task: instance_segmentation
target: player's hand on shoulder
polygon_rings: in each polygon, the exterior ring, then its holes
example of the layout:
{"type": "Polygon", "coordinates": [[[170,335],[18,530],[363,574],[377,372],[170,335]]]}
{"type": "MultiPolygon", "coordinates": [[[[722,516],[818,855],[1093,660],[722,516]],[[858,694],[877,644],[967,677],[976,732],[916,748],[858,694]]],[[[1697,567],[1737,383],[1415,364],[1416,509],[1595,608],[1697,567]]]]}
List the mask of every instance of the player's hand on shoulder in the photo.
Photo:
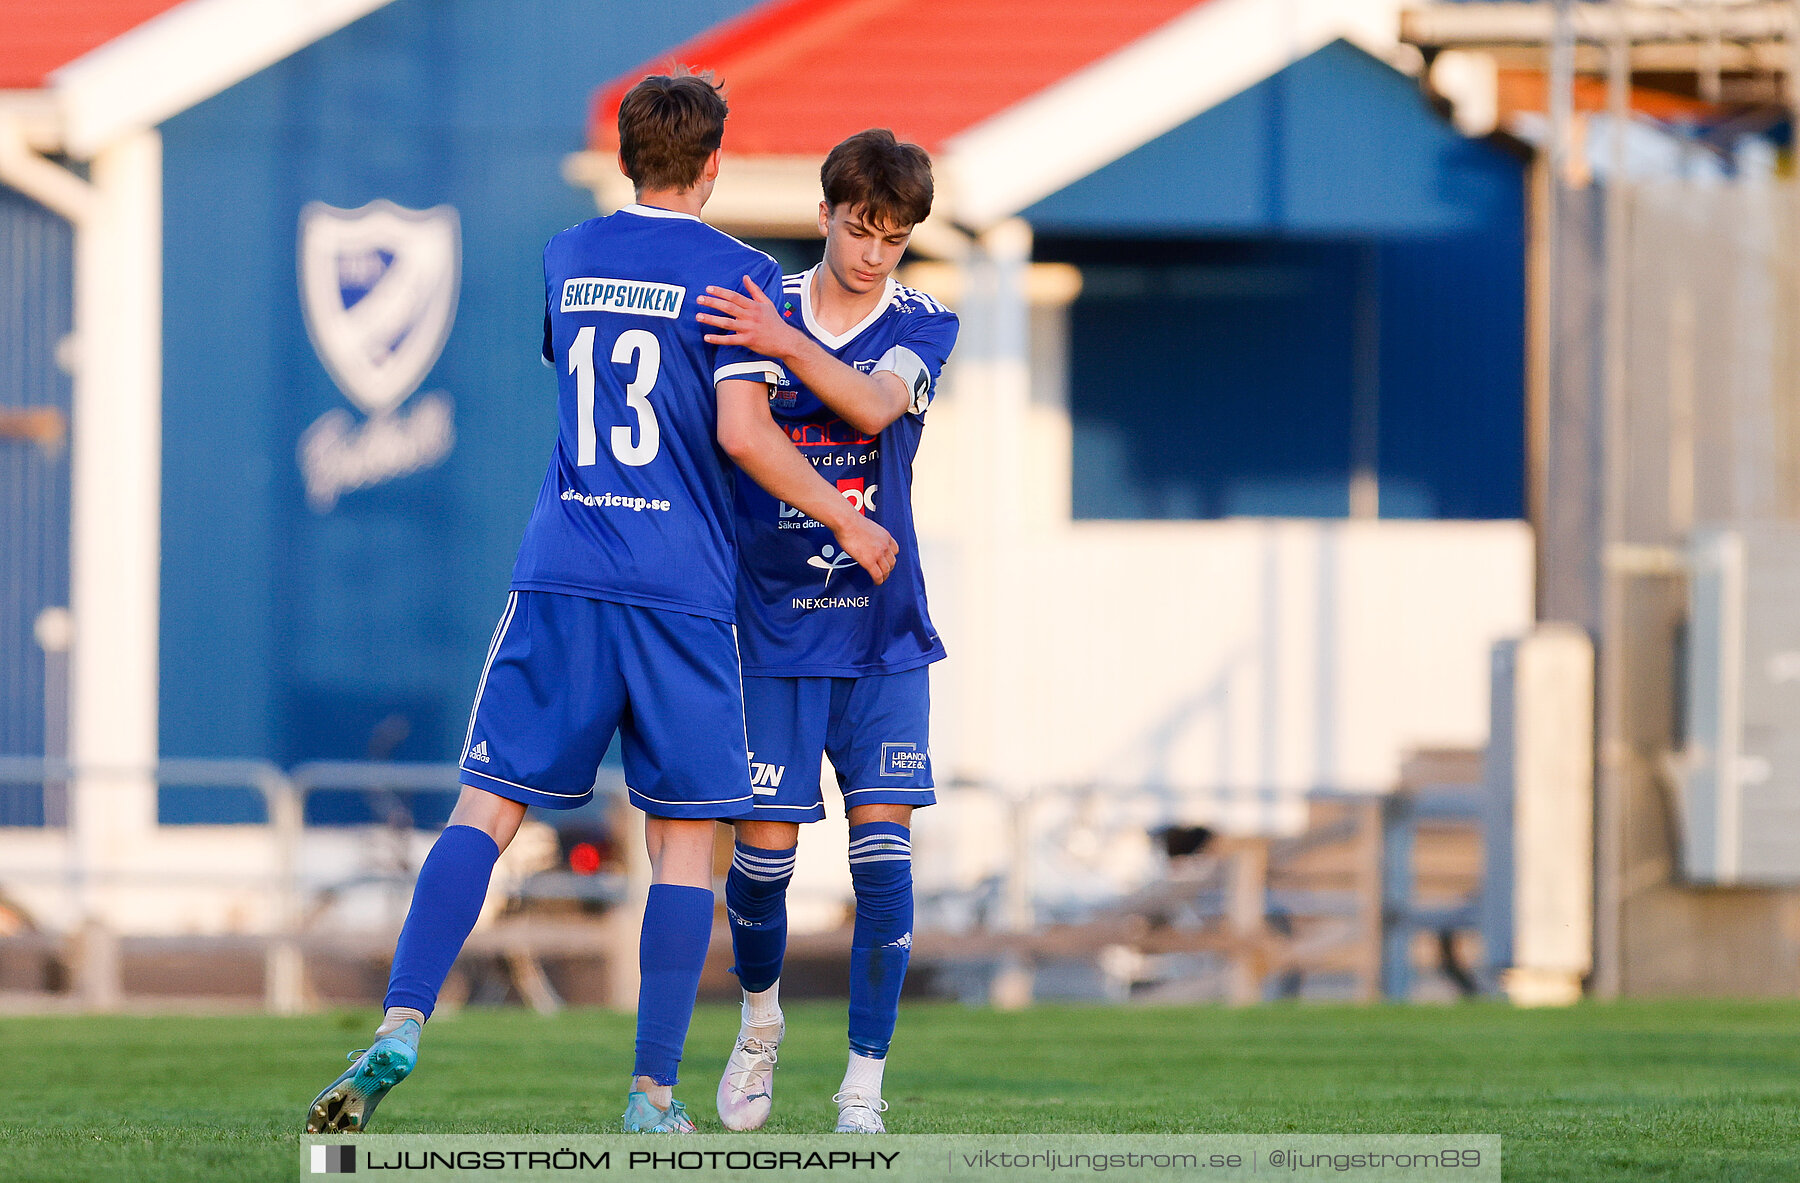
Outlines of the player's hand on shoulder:
{"type": "Polygon", "coordinates": [[[871,576],[877,585],[884,583],[894,569],[898,555],[897,543],[887,530],[878,523],[860,514],[851,516],[846,525],[833,531],[844,552],[852,556],[871,576]]]}
{"type": "Polygon", "coordinates": [[[743,280],[748,294],[710,285],[696,302],[716,312],[696,314],[696,321],[722,331],[706,334],[704,340],[709,344],[739,346],[767,357],[786,357],[801,339],[799,331],[784,321],[772,301],[747,275],[743,280]]]}

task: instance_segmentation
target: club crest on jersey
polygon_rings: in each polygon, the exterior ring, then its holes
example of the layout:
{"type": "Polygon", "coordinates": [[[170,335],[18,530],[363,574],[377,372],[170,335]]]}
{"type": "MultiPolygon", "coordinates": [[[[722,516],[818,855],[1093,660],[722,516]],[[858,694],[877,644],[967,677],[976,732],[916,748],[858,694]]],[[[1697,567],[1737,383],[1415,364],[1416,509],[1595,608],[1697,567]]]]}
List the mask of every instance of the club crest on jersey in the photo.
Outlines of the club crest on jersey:
{"type": "Polygon", "coordinates": [[[331,411],[314,423],[300,439],[299,458],[312,508],[327,513],[344,493],[440,464],[455,443],[450,401],[441,391],[419,397],[409,415],[399,411],[440,357],[454,321],[460,285],[460,220],[453,206],[414,210],[378,199],[351,211],[312,201],[302,211],[299,222],[298,265],[301,306],[307,333],[321,362],[345,397],[368,418],[360,425],[343,409],[331,411]]]}

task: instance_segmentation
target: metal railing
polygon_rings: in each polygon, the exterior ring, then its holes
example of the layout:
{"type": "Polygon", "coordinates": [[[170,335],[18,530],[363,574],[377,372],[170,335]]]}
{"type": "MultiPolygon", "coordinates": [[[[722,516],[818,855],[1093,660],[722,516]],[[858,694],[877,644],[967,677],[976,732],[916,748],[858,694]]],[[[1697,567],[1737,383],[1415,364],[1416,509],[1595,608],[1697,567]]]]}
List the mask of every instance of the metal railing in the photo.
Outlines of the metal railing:
{"type": "MultiPolygon", "coordinates": [[[[459,771],[454,764],[403,764],[364,762],[311,762],[286,771],[262,760],[174,759],[144,769],[77,767],[64,760],[0,756],[0,787],[42,787],[47,794],[67,792],[71,805],[64,824],[0,828],[0,834],[60,833],[66,845],[59,865],[34,868],[15,866],[0,867],[0,888],[62,887],[76,924],[59,933],[30,929],[0,939],[15,950],[34,950],[71,961],[73,994],[80,1005],[111,1010],[122,1000],[122,939],[138,948],[172,952],[247,946],[263,951],[265,1008],[277,1014],[297,1013],[305,1007],[305,952],[310,941],[305,924],[308,889],[300,863],[307,797],[319,791],[458,793],[459,771]],[[105,807],[109,786],[134,783],[166,788],[256,792],[263,801],[273,861],[262,874],[160,866],[137,868],[101,864],[82,839],[83,818],[105,807]],[[122,937],[96,910],[92,894],[101,889],[145,890],[214,886],[267,894],[271,920],[260,932],[205,936],[122,937]]],[[[14,900],[13,907],[23,921],[30,920],[14,900]]],[[[324,885],[324,893],[342,885],[324,885]]]]}
{"type": "MultiPolygon", "coordinates": [[[[322,937],[316,920],[359,890],[387,885],[404,892],[415,870],[405,862],[331,879],[302,866],[308,798],[317,792],[456,793],[461,781],[456,765],[313,761],[286,771],[258,760],[169,760],[147,770],[78,768],[56,760],[0,756],[0,786],[75,785],[72,825],[33,829],[66,846],[60,860],[40,858],[34,868],[0,860],[0,909],[22,887],[61,889],[75,923],[0,938],[0,949],[34,951],[69,966],[72,1004],[101,1011],[121,1004],[125,954],[260,953],[264,1007],[275,1014],[298,1013],[309,1005],[308,958],[379,957],[394,935],[378,924],[360,935],[335,928],[322,937]],[[120,779],[168,787],[258,793],[268,822],[234,827],[268,834],[269,863],[252,871],[158,865],[151,869],[97,865],[77,834],[84,812],[120,779]],[[215,888],[256,894],[267,907],[253,931],[200,936],[124,935],[90,904],[92,892],[215,888]]],[[[1145,955],[1201,952],[1228,961],[1228,997],[1243,1003],[1263,998],[1270,975],[1301,972],[1317,956],[1358,967],[1359,997],[1407,998],[1411,991],[1413,933],[1476,929],[1480,920],[1507,922],[1508,914],[1484,915],[1478,899],[1435,910],[1414,904],[1412,858],[1417,824],[1435,819],[1484,820],[1480,789],[1432,784],[1385,798],[1344,797],[1365,805],[1373,827],[1365,853],[1354,855],[1362,888],[1318,890],[1283,873],[1284,860],[1324,843],[1362,847],[1362,822],[1341,833],[1329,826],[1290,839],[1224,839],[1216,849],[1216,868],[1196,878],[1192,866],[1114,898],[1073,906],[1054,889],[1074,868],[1072,850],[1109,843],[1065,832],[1090,825],[1131,828],[1147,816],[1111,794],[1113,809],[1100,814],[1080,807],[1092,787],[1009,798],[1002,865],[971,889],[986,900],[972,930],[938,928],[920,953],[952,962],[1000,958],[989,992],[994,1001],[1028,1001],[1032,966],[1038,960],[1109,952],[1138,940],[1145,955]],[[1177,929],[1134,928],[1121,922],[1140,910],[1187,917],[1177,929]],[[1368,954],[1338,951],[1347,940],[1368,954]]],[[[525,980],[542,980],[536,956],[593,952],[620,928],[551,923],[489,939],[484,951],[526,966],[525,980]]],[[[569,879],[550,872],[522,883],[513,898],[617,903],[625,885],[582,883],[583,893],[537,879],[569,879]]],[[[0,826],[0,852],[8,839],[30,831],[0,826]]],[[[920,919],[942,911],[925,898],[920,919]]],[[[331,830],[396,829],[392,823],[331,830]]]]}

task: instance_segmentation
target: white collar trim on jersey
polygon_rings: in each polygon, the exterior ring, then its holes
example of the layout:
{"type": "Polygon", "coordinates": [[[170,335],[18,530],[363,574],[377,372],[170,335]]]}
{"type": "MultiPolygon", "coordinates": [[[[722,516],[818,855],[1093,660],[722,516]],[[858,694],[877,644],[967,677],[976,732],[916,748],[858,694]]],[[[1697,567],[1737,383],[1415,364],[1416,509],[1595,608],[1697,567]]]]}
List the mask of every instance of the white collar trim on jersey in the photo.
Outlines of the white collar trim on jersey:
{"type": "Polygon", "coordinates": [[[803,320],[814,337],[833,350],[840,349],[874,324],[893,301],[898,285],[891,275],[886,279],[882,297],[866,317],[841,335],[833,334],[824,329],[815,318],[811,296],[814,279],[822,263],[803,273],[801,287],[801,305],[803,320]]]}
{"type": "Polygon", "coordinates": [[[694,215],[635,203],[621,208],[618,212],[634,214],[639,216],[697,221],[702,220],[694,215]]]}

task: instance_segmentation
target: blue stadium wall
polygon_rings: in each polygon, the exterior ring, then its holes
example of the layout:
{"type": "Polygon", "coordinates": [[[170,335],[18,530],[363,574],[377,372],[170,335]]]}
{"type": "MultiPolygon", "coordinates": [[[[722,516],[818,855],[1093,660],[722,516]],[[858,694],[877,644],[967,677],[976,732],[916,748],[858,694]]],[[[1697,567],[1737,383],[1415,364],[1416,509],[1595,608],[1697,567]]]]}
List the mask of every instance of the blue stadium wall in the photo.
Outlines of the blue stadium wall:
{"type": "MultiPolygon", "coordinates": [[[[166,757],[266,757],[284,765],[319,758],[453,760],[489,637],[503,603],[514,552],[555,436],[554,381],[537,359],[542,320],[540,250],[550,234],[594,214],[591,198],[562,179],[563,158],[584,145],[588,102],[595,86],[749,6],[744,0],[569,0],[553,5],[493,0],[399,0],[165,124],[165,419],[160,742],[166,757]],[[456,445],[442,465],[345,496],[326,514],[309,509],[295,452],[302,431],[334,407],[352,411],[308,341],[297,288],[296,235],[302,208],[312,201],[353,209],[380,198],[417,210],[448,203],[461,214],[461,299],[445,349],[419,390],[444,392],[453,403],[456,445]]],[[[163,793],[164,822],[248,819],[259,815],[248,796],[233,809],[178,791],[163,793]]],[[[318,801],[314,817],[358,817],[353,802],[318,801]]]]}
{"type": "Polygon", "coordinates": [[[1525,516],[1525,166],[1523,154],[1499,141],[1468,140],[1426,104],[1417,82],[1346,43],[1338,41],[1024,211],[1037,233],[1037,256],[1082,264],[1087,281],[1070,315],[1075,514],[1087,518],[1334,517],[1349,512],[1353,395],[1360,365],[1377,391],[1381,515],[1393,518],[1507,519],[1525,516]]]}

